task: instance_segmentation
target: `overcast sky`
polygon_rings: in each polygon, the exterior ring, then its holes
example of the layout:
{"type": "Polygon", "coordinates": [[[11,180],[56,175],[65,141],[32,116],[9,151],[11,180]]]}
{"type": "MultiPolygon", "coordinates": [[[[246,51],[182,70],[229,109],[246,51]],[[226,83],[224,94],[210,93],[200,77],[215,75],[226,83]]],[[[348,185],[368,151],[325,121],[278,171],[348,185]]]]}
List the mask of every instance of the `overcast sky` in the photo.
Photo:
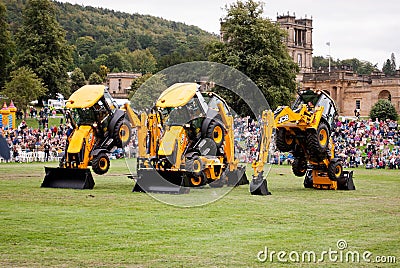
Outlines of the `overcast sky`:
{"type": "MultiPolygon", "coordinates": [[[[277,14],[295,13],[297,18],[313,17],[313,55],[326,57],[329,53],[329,48],[325,43],[330,42],[330,53],[334,59],[343,59],[356,58],[377,64],[380,69],[384,61],[390,57],[391,53],[395,53],[397,66],[399,69],[400,59],[400,1],[395,0],[282,0],[264,0],[264,16],[275,21],[277,14]]],[[[191,25],[195,25],[209,32],[219,33],[219,19],[226,14],[225,6],[237,1],[233,0],[98,0],[56,0],[63,2],[68,2],[87,6],[100,7],[131,13],[147,14],[185,23],[191,25]]]]}

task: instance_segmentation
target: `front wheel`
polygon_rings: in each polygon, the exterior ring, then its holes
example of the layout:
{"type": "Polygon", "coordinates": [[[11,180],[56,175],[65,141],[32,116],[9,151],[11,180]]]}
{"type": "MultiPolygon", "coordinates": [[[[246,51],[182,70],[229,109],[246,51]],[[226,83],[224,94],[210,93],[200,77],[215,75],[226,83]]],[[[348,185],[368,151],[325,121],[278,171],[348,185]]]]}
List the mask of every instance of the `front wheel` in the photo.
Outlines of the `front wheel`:
{"type": "Polygon", "coordinates": [[[189,177],[189,186],[192,187],[199,187],[205,185],[206,183],[204,176],[204,174],[194,175],[196,174],[190,173],[188,177],[189,177]]]}
{"type": "Polygon", "coordinates": [[[295,158],[292,164],[292,170],[295,176],[302,177],[306,174],[307,168],[307,163],[306,159],[302,158],[295,158]]]}
{"type": "Polygon", "coordinates": [[[103,175],[103,174],[107,173],[110,166],[110,161],[108,156],[104,153],[100,153],[92,159],[92,168],[95,173],[99,175],[103,175]]]}
{"type": "Polygon", "coordinates": [[[336,158],[335,158],[331,160],[328,166],[328,178],[334,181],[338,181],[341,179],[343,172],[343,166],[342,161],[336,158]]]}
{"type": "Polygon", "coordinates": [[[287,152],[291,151],[294,147],[295,141],[294,142],[294,137],[284,128],[280,129],[277,129],[276,132],[276,145],[279,151],[283,152],[287,152]]]}

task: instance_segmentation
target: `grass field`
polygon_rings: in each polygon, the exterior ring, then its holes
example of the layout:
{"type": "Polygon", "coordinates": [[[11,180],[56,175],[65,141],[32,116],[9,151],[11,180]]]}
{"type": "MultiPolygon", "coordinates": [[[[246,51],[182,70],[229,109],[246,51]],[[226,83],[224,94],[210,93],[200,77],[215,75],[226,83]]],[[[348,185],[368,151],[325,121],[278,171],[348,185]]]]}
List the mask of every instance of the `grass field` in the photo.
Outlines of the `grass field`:
{"type": "MultiPolygon", "coordinates": [[[[40,187],[44,174],[43,163],[23,164],[0,164],[0,267],[250,267],[265,267],[269,266],[302,267],[316,266],[321,264],[301,260],[302,251],[315,251],[318,259],[323,251],[335,250],[342,253],[371,251],[372,255],[367,257],[373,262],[377,256],[396,256],[397,264],[367,263],[361,258],[360,262],[350,264],[356,267],[395,267],[400,261],[400,171],[355,169],[356,191],[324,191],[302,188],[302,179],[293,176],[288,166],[273,166],[268,179],[271,196],[250,196],[247,185],[236,188],[222,199],[204,206],[191,208],[180,208],[162,203],[145,194],[131,192],[134,183],[122,174],[128,173],[124,160],[113,160],[110,172],[105,176],[94,176],[96,184],[94,190],[49,189],[40,187]],[[270,251],[286,251],[292,257],[290,263],[280,263],[276,254],[262,263],[257,258],[257,254],[266,248],[270,251]],[[337,241],[344,238],[348,246],[346,250],[338,250],[337,241]],[[296,263],[294,251],[301,257],[296,263]]],[[[351,265],[338,255],[337,262],[331,261],[325,254],[323,264],[330,267],[347,267],[351,265]]]]}

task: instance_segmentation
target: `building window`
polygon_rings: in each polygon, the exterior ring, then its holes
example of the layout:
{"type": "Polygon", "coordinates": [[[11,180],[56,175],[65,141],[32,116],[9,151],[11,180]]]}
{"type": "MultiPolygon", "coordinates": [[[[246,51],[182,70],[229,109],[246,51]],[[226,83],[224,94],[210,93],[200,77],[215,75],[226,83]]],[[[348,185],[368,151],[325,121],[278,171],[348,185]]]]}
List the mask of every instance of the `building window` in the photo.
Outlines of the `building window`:
{"type": "Polygon", "coordinates": [[[118,89],[120,92],[121,88],[121,83],[122,83],[121,79],[118,79],[118,89]]]}
{"type": "Polygon", "coordinates": [[[356,100],[356,109],[360,109],[360,106],[361,100],[356,100]]]}
{"type": "Polygon", "coordinates": [[[300,68],[301,66],[302,68],[302,54],[299,53],[297,56],[297,62],[300,68]]]}

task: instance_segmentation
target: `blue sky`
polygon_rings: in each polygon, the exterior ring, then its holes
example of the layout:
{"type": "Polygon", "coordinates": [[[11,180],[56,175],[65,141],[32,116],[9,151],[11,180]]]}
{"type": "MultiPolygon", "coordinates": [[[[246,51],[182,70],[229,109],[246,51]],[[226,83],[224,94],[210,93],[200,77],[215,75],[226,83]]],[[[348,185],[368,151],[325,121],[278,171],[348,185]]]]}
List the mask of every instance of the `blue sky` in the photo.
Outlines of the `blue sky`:
{"type": "MultiPolygon", "coordinates": [[[[297,18],[313,17],[313,36],[314,56],[322,56],[326,57],[329,53],[329,48],[325,43],[330,42],[330,53],[334,59],[341,59],[356,58],[369,61],[381,68],[384,61],[390,57],[391,53],[395,53],[398,69],[400,64],[400,1],[394,0],[366,0],[360,1],[353,0],[264,0],[264,16],[272,20],[276,19],[277,14],[295,13],[297,18]]],[[[152,15],[197,26],[210,32],[219,33],[219,19],[226,14],[224,7],[235,1],[231,0],[125,0],[57,0],[57,1],[96,7],[101,7],[129,13],[136,13],[152,15]]]]}

